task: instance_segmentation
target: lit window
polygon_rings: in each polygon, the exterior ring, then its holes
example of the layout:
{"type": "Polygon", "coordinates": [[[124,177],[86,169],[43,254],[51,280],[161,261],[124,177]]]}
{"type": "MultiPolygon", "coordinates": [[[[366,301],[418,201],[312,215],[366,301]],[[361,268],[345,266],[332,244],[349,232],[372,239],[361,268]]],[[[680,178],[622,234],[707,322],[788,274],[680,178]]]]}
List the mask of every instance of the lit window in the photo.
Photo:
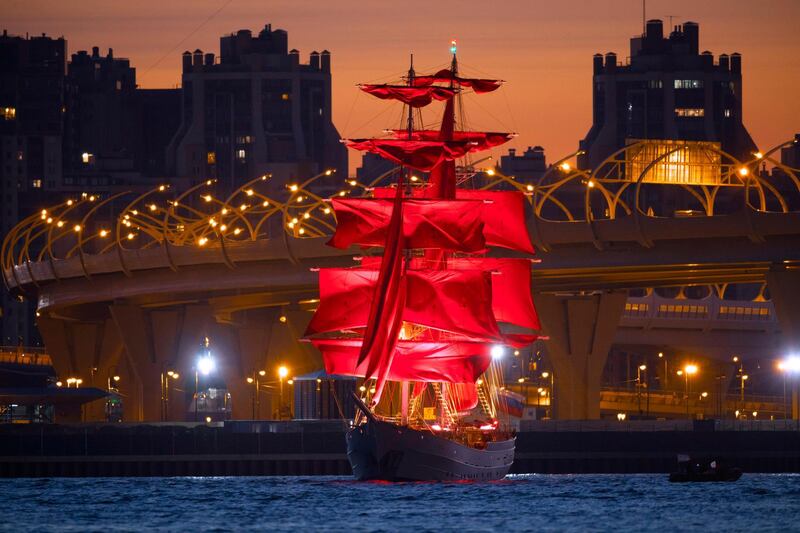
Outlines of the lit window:
{"type": "Polygon", "coordinates": [[[674,80],[674,89],[696,89],[703,88],[704,84],[703,85],[703,80],[674,80]]]}
{"type": "Polygon", "coordinates": [[[237,156],[240,160],[244,160],[246,157],[246,150],[242,149],[239,149],[237,152],[237,156]]]}
{"type": "Polygon", "coordinates": [[[31,184],[33,188],[41,188],[42,186],[42,180],[40,179],[33,179],[31,184]]]}
{"type": "Polygon", "coordinates": [[[653,89],[661,89],[663,86],[662,80],[649,80],[648,83],[648,88],[653,89]]]}
{"type": "Polygon", "coordinates": [[[18,161],[22,161],[24,158],[24,152],[22,151],[18,151],[16,157],[16,158],[18,161]]]}
{"type": "Polygon", "coordinates": [[[211,151],[207,153],[207,164],[212,165],[216,164],[216,157],[215,152],[211,151]]]}
{"type": "Polygon", "coordinates": [[[724,114],[724,115],[726,118],[730,118],[732,113],[730,109],[725,109],[724,114]]]}
{"type": "Polygon", "coordinates": [[[84,164],[88,164],[92,162],[94,157],[93,154],[87,153],[85,152],[81,154],[81,159],[84,164]]]}
{"type": "Polygon", "coordinates": [[[14,120],[16,116],[16,109],[12,107],[5,107],[1,109],[2,111],[2,116],[4,120],[14,120]]]}
{"type": "Polygon", "coordinates": [[[676,116],[681,117],[704,117],[704,108],[676,108],[675,110],[676,116]]]}
{"type": "Polygon", "coordinates": [[[288,100],[289,100],[290,96],[288,93],[284,93],[281,95],[281,99],[285,101],[288,100]]]}
{"type": "Polygon", "coordinates": [[[121,90],[122,86],[122,84],[120,80],[117,80],[116,83],[116,90],[121,90]]]}

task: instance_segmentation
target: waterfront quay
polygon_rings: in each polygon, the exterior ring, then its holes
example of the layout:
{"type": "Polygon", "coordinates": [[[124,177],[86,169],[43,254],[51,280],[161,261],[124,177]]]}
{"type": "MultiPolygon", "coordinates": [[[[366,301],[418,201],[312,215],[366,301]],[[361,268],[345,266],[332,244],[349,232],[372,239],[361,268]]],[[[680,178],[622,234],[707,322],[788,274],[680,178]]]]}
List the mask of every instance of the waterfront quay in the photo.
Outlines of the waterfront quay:
{"type": "MultiPolygon", "coordinates": [[[[348,424],[343,421],[307,421],[303,422],[237,421],[221,423],[23,425],[9,424],[0,426],[0,477],[213,476],[316,475],[349,475],[351,471],[346,457],[344,433],[348,424]]],[[[665,473],[674,470],[678,453],[710,459],[741,467],[745,472],[800,472],[800,434],[795,421],[765,421],[673,420],[669,421],[526,421],[517,436],[517,451],[512,473],[665,473]]]]}

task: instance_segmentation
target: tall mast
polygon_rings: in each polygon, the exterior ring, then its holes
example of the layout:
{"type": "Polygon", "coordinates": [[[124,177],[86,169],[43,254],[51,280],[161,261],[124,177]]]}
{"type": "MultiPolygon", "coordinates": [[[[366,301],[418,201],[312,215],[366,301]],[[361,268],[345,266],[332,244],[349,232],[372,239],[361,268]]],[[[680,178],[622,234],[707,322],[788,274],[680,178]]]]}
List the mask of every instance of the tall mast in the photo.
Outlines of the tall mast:
{"type": "MultiPolygon", "coordinates": [[[[411,139],[413,134],[413,107],[410,105],[408,105],[408,117],[407,122],[408,138],[411,139]]],[[[413,63],[413,51],[410,55],[410,67],[408,73],[407,82],[409,86],[414,86],[414,81],[415,73],[413,63]]]]}

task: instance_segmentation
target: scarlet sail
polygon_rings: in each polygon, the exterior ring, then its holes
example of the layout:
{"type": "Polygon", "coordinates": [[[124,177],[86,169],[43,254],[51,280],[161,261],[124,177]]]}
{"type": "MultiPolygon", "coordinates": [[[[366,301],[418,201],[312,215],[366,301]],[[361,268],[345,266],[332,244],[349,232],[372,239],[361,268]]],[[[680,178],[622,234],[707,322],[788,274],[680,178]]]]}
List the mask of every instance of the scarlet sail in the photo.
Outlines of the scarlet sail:
{"type": "MultiPolygon", "coordinates": [[[[393,360],[385,379],[393,381],[444,382],[457,383],[473,383],[486,369],[491,361],[490,346],[482,343],[424,342],[404,341],[400,340],[397,344],[393,360]]],[[[313,339],[312,344],[322,352],[326,370],[330,374],[362,377],[366,375],[366,363],[358,363],[358,354],[361,348],[361,339],[313,339]]]]}
{"type": "MultiPolygon", "coordinates": [[[[430,201],[414,199],[404,201],[404,208],[402,220],[402,231],[406,248],[440,248],[464,252],[477,252],[485,249],[486,241],[484,235],[482,209],[484,204],[480,201],[430,201]]],[[[393,202],[385,199],[333,199],[332,204],[337,217],[337,230],[328,244],[334,247],[344,249],[354,244],[365,246],[384,246],[386,242],[386,233],[392,213],[393,202]]]]}
{"type": "Polygon", "coordinates": [[[362,91],[366,92],[381,99],[390,99],[397,100],[416,108],[427,106],[434,100],[446,100],[454,97],[457,92],[457,89],[437,86],[418,87],[397,85],[381,84],[362,84],[358,86],[362,91]]]}

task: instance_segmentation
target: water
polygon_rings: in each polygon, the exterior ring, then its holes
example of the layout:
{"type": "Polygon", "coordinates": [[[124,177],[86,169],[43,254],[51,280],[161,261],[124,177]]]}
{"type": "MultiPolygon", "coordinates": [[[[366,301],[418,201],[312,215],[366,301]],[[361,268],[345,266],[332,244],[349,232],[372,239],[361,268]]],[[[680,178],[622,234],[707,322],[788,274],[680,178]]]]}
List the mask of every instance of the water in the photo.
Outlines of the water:
{"type": "Polygon", "coordinates": [[[0,481],[3,507],[0,531],[120,531],[143,530],[200,531],[250,530],[281,531],[297,530],[350,531],[446,530],[451,531],[535,530],[540,531],[800,531],[800,475],[745,475],[736,483],[670,484],[664,475],[516,475],[494,483],[359,483],[343,477],[185,478],[149,478],[25,479],[0,481]]]}

